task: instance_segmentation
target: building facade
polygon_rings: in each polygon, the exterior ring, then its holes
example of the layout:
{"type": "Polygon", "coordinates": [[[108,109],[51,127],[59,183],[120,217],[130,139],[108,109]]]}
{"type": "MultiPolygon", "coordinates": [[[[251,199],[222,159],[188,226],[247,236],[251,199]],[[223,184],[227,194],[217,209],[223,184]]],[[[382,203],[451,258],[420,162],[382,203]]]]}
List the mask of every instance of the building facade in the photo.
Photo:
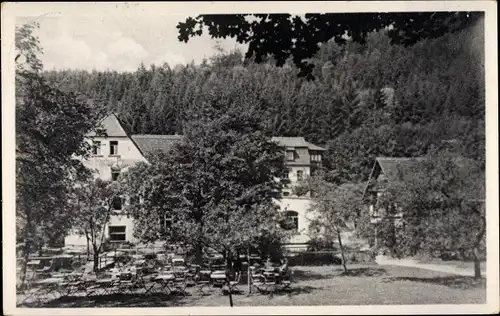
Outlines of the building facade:
{"type": "MultiPolygon", "coordinates": [[[[147,162],[146,155],[157,150],[168,151],[174,143],[182,139],[181,135],[128,135],[116,114],[110,114],[101,122],[104,133],[98,135],[94,134],[90,135],[92,140],[93,150],[91,158],[84,161],[85,166],[96,171],[96,176],[104,180],[115,181],[121,173],[126,172],[129,167],[139,162],[147,162]]],[[[308,195],[302,196],[293,195],[293,186],[310,175],[313,170],[321,166],[323,148],[307,142],[303,137],[273,137],[273,141],[277,142],[284,150],[289,171],[288,176],[290,183],[283,191],[282,200],[276,201],[282,211],[293,220],[295,233],[286,247],[297,249],[306,249],[309,238],[307,232],[308,224],[307,211],[313,201],[308,195]]],[[[111,242],[137,242],[134,236],[134,219],[125,215],[124,209],[128,206],[126,197],[113,204],[115,215],[111,216],[109,223],[104,233],[111,242]]],[[[65,245],[80,246],[86,245],[85,238],[76,234],[71,234],[65,238],[65,245]]]]}
{"type": "Polygon", "coordinates": [[[302,137],[273,137],[272,140],[278,143],[285,151],[286,162],[288,169],[288,178],[290,182],[288,186],[283,191],[281,200],[276,201],[282,211],[286,212],[286,215],[292,218],[295,224],[295,228],[296,232],[285,246],[291,250],[303,250],[307,249],[307,243],[310,238],[308,234],[309,218],[308,210],[311,206],[313,201],[309,195],[297,196],[293,191],[293,187],[300,183],[304,179],[311,175],[314,169],[321,167],[323,153],[325,149],[316,145],[309,143],[302,137]]]}

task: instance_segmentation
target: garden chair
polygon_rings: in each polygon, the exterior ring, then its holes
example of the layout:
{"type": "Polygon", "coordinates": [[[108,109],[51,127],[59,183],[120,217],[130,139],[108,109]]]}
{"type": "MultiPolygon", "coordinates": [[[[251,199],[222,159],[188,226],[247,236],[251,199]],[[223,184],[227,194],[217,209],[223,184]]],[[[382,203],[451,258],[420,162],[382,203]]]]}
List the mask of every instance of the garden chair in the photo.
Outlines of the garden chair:
{"type": "Polygon", "coordinates": [[[39,281],[37,285],[33,287],[33,293],[32,297],[35,303],[42,304],[42,305],[46,303],[52,299],[58,299],[58,292],[57,290],[59,286],[60,280],[53,278],[48,279],[44,279],[39,281]]]}
{"type": "Polygon", "coordinates": [[[64,277],[64,280],[62,284],[64,287],[64,291],[61,296],[70,296],[78,293],[79,292],[84,292],[86,295],[87,287],[89,286],[89,282],[85,279],[85,275],[83,274],[71,274],[64,277]]]}
{"type": "Polygon", "coordinates": [[[130,272],[124,272],[120,274],[119,275],[119,280],[117,286],[117,291],[122,294],[133,294],[135,290],[137,285],[136,280],[136,275],[130,272]]]}
{"type": "Polygon", "coordinates": [[[260,293],[265,293],[269,291],[269,289],[274,289],[276,283],[275,280],[267,277],[262,273],[259,273],[261,272],[255,270],[251,270],[252,287],[258,291],[260,293]]]}
{"type": "Polygon", "coordinates": [[[210,289],[211,282],[211,278],[210,277],[211,271],[209,270],[201,270],[198,272],[198,276],[196,282],[197,287],[198,285],[197,293],[203,296],[207,294],[210,294],[205,291],[207,288],[210,289]]]}
{"type": "Polygon", "coordinates": [[[186,278],[185,276],[183,277],[176,277],[173,282],[173,289],[177,297],[181,296],[186,297],[187,295],[186,289],[187,285],[186,278]]]}
{"type": "Polygon", "coordinates": [[[229,281],[229,283],[226,289],[228,292],[231,291],[231,293],[241,293],[241,290],[237,287],[241,280],[241,272],[236,272],[235,277],[236,278],[232,281],[229,281]]]}
{"type": "Polygon", "coordinates": [[[110,274],[104,274],[102,277],[98,278],[93,282],[93,286],[89,289],[88,296],[93,295],[108,295],[113,294],[115,293],[117,288],[115,287],[119,284],[119,279],[110,274]]]}
{"type": "Polygon", "coordinates": [[[280,284],[281,288],[281,290],[285,290],[289,291],[293,290],[291,288],[293,275],[293,271],[292,271],[288,269],[286,273],[283,275],[282,275],[280,284]]]}

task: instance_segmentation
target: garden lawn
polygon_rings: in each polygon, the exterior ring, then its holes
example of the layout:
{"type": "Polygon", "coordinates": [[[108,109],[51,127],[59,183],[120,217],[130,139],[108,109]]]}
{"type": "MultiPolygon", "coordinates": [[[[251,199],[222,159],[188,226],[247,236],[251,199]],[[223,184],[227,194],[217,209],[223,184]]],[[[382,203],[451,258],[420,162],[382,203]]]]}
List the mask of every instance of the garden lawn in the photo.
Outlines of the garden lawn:
{"type": "MultiPolygon", "coordinates": [[[[413,268],[394,266],[362,265],[351,265],[349,274],[345,275],[339,266],[304,267],[293,267],[294,275],[293,291],[289,293],[277,293],[273,295],[253,294],[248,297],[246,284],[239,287],[246,293],[233,296],[234,306],[268,306],[291,305],[371,305],[394,304],[462,304],[485,303],[486,296],[485,279],[475,280],[470,277],[457,276],[444,273],[413,268]]],[[[134,295],[117,295],[93,298],[68,298],[64,300],[54,300],[44,307],[151,307],[174,306],[182,307],[195,306],[229,306],[229,297],[221,294],[220,290],[215,290],[212,295],[202,297],[194,295],[183,298],[175,298],[156,295],[152,296],[134,295]]]]}

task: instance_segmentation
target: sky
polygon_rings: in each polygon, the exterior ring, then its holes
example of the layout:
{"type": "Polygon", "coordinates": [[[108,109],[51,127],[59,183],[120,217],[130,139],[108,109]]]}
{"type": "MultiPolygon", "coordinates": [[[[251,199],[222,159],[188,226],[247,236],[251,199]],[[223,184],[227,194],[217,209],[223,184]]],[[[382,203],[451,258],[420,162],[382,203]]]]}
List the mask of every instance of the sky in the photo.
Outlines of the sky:
{"type": "Polygon", "coordinates": [[[215,45],[219,42],[222,48],[227,51],[239,48],[245,51],[247,46],[240,45],[233,39],[214,40],[204,33],[201,37],[192,38],[187,43],[181,42],[177,39],[178,33],[176,26],[178,22],[184,21],[187,16],[176,15],[124,16],[106,15],[98,16],[61,16],[17,17],[16,25],[35,20],[41,25],[37,32],[43,52],[41,59],[46,70],[59,69],[109,70],[124,71],[135,71],[142,61],[146,66],[153,64],[160,65],[166,62],[172,67],[178,64],[184,64],[192,62],[199,63],[205,58],[216,54],[215,45]]]}

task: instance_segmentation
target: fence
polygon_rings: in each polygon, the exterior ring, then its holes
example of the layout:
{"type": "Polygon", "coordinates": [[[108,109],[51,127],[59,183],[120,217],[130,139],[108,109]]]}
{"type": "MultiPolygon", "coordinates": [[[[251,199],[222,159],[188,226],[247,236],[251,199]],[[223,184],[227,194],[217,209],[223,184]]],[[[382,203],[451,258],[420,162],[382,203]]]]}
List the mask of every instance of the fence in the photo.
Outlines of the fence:
{"type": "MultiPolygon", "coordinates": [[[[286,257],[290,266],[307,266],[330,265],[338,265],[342,264],[342,256],[340,251],[321,251],[309,252],[289,252],[286,257]]],[[[373,252],[368,250],[364,251],[354,250],[348,250],[344,253],[346,264],[359,263],[371,263],[375,262],[375,256],[373,252]]]]}

